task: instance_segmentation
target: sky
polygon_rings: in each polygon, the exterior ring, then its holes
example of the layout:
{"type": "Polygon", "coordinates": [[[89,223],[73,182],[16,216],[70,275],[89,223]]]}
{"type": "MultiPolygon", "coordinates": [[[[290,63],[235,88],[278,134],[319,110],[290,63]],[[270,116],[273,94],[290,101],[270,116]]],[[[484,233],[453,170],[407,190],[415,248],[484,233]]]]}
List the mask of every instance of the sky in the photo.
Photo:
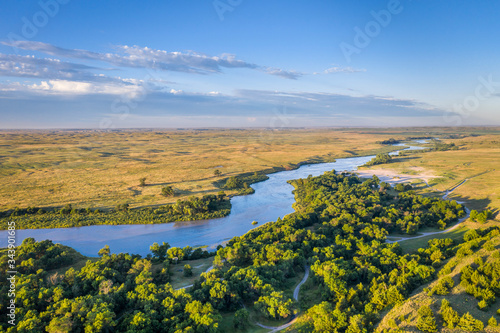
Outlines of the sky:
{"type": "Polygon", "coordinates": [[[498,38],[500,6],[499,1],[469,1],[391,0],[387,1],[279,0],[153,0],[149,1],[63,0],[11,0],[2,2],[0,10],[0,129],[90,128],[99,129],[129,128],[264,127],[273,128],[330,126],[445,126],[500,125],[500,43],[498,38]]]}

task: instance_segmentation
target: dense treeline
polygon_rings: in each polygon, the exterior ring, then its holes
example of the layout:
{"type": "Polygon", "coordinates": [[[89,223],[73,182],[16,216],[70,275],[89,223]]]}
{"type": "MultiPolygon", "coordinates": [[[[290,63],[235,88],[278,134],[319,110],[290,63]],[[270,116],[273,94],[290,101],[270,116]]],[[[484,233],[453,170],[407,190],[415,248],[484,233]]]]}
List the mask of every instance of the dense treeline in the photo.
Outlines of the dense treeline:
{"type": "Polygon", "coordinates": [[[314,212],[322,222],[334,219],[333,227],[349,223],[352,227],[367,228],[364,233],[378,234],[377,239],[386,239],[382,235],[391,232],[399,232],[413,234],[417,232],[419,228],[424,226],[444,228],[466,214],[463,206],[454,201],[447,201],[434,198],[428,198],[417,195],[413,191],[401,192],[397,197],[393,197],[388,190],[391,186],[385,182],[380,183],[376,176],[363,182],[355,176],[338,175],[333,172],[329,172],[320,177],[297,180],[290,182],[297,187],[295,192],[297,201],[294,205],[295,209],[301,212],[314,212]]]}
{"type": "Polygon", "coordinates": [[[386,164],[391,162],[392,161],[392,157],[387,153],[382,153],[378,154],[371,160],[364,164],[364,166],[371,166],[381,164],[386,164]]]}
{"type": "Polygon", "coordinates": [[[382,141],[378,141],[377,143],[387,145],[391,145],[400,143],[400,140],[395,139],[393,138],[389,138],[391,139],[387,139],[382,141]]]}
{"type": "MultiPolygon", "coordinates": [[[[200,198],[196,197],[192,197],[187,200],[179,200],[175,203],[161,206],[155,208],[151,207],[130,209],[127,204],[119,205],[112,211],[107,211],[87,209],[75,209],[70,204],[58,210],[49,210],[30,207],[23,209],[16,208],[15,210],[1,213],[4,217],[0,219],[1,222],[10,221],[14,221],[16,225],[17,229],[38,228],[48,228],[71,227],[109,224],[113,225],[124,224],[148,224],[208,219],[223,217],[229,214],[231,206],[230,201],[222,191],[217,195],[206,195],[200,198]]],[[[5,230],[7,223],[2,223],[0,228],[5,230]]]]}
{"type": "MultiPolygon", "coordinates": [[[[153,257],[147,258],[126,254],[111,254],[107,248],[100,251],[101,259],[89,262],[80,270],[70,269],[60,275],[46,271],[62,266],[41,264],[36,270],[20,271],[16,300],[19,307],[17,332],[105,332],[112,329],[119,332],[218,332],[221,311],[236,311],[234,327],[242,327],[249,318],[245,308],[251,307],[270,319],[292,318],[299,305],[285,293],[289,279],[302,271],[305,265],[311,266],[312,278],[319,289],[317,304],[306,310],[306,320],[299,325],[299,332],[365,332],[372,331],[381,311],[400,303],[417,287],[435,278],[435,266],[453,255],[453,240],[429,241],[429,247],[414,254],[403,254],[398,244],[385,243],[386,235],[392,231],[413,233],[422,225],[444,227],[463,214],[463,207],[456,203],[420,197],[411,191],[400,193],[395,197],[389,194],[390,186],[380,182],[376,177],[363,181],[355,176],[328,172],[321,176],[293,181],[296,200],[294,207],[296,212],[274,222],[263,225],[229,241],[225,247],[220,247],[214,259],[214,269],[201,275],[190,290],[173,290],[169,282],[168,265],[173,260],[183,260],[190,249],[169,248],[167,244],[152,244],[153,257]],[[162,267],[153,270],[153,265],[162,267]]],[[[26,240],[19,249],[28,253],[44,252],[35,248],[33,240],[26,240]]],[[[0,308],[0,321],[5,329],[10,328],[6,322],[5,308],[0,308]]],[[[6,271],[6,259],[2,257],[2,272],[6,271]]],[[[25,260],[22,256],[18,265],[25,266],[25,260]]],[[[0,297],[6,298],[5,289],[0,297]]]]}

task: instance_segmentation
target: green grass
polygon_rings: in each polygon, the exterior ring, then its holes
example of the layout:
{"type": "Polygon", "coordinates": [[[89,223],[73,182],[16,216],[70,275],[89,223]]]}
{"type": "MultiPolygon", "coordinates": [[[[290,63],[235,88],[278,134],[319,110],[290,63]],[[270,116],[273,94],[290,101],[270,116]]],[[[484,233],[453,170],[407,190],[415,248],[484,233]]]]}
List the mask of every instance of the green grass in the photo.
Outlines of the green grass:
{"type": "MultiPolygon", "coordinates": [[[[196,279],[199,278],[200,274],[206,271],[212,264],[214,257],[205,258],[194,260],[187,260],[181,261],[177,264],[170,264],[169,271],[171,275],[170,278],[170,283],[174,289],[176,289],[187,286],[193,284],[196,279]],[[183,272],[183,268],[187,263],[191,266],[193,273],[193,277],[184,277],[183,272]]],[[[160,264],[155,266],[156,269],[162,265],[160,264]]]]}
{"type": "Polygon", "coordinates": [[[235,329],[233,325],[234,313],[235,312],[228,312],[220,314],[222,315],[222,319],[220,323],[219,324],[219,331],[221,332],[248,333],[265,333],[270,331],[267,329],[262,328],[250,322],[249,326],[245,329],[235,329]]]}
{"type": "Polygon", "coordinates": [[[429,240],[434,239],[441,239],[450,238],[458,242],[462,240],[464,234],[469,228],[465,226],[463,227],[459,227],[450,231],[434,235],[431,235],[413,239],[406,240],[399,243],[399,244],[404,253],[411,253],[416,252],[419,248],[423,248],[427,247],[429,240]]]}

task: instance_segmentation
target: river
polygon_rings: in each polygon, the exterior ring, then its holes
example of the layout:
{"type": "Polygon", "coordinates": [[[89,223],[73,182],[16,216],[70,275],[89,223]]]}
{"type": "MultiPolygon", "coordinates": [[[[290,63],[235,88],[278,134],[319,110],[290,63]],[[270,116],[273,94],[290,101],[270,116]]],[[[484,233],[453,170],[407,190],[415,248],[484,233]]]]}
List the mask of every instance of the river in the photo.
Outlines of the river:
{"type": "MultiPolygon", "coordinates": [[[[189,245],[193,247],[206,246],[210,250],[236,236],[243,235],[248,231],[264,223],[277,220],[294,211],[292,206],[294,202],[293,187],[286,181],[294,179],[305,178],[309,175],[317,176],[333,169],[337,171],[354,171],[375,156],[367,156],[337,159],[336,162],[304,165],[297,169],[269,174],[269,180],[250,185],[255,190],[255,194],[244,196],[236,196],[231,199],[232,206],[231,213],[226,217],[210,220],[141,225],[104,225],[67,228],[16,230],[16,244],[20,244],[25,238],[32,237],[39,241],[49,239],[55,243],[59,243],[72,247],[84,255],[89,256],[96,256],[98,251],[106,245],[109,245],[112,253],[126,252],[139,254],[145,257],[149,252],[149,246],[155,242],[168,242],[171,246],[182,247],[189,245]],[[253,225],[251,221],[258,221],[258,225],[253,225]]],[[[7,231],[0,231],[0,247],[7,247],[7,231]]],[[[408,146],[402,143],[395,146],[406,146],[405,150],[423,149],[422,147],[408,146]]],[[[418,139],[417,143],[427,143],[418,139]]],[[[390,155],[398,154],[397,150],[390,155]]]]}

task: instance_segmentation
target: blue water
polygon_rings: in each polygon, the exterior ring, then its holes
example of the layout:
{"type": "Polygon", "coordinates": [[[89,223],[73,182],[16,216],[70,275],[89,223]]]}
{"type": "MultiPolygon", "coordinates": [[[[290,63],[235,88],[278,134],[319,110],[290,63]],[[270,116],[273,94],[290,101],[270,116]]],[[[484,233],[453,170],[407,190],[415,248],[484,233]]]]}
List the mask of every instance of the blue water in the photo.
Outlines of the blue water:
{"type": "MultiPolygon", "coordinates": [[[[25,238],[32,237],[39,241],[47,239],[72,247],[84,255],[91,256],[96,256],[98,251],[106,245],[109,245],[112,253],[126,252],[139,254],[143,256],[149,254],[149,246],[155,242],[168,242],[171,246],[182,247],[189,245],[193,247],[206,245],[208,249],[214,249],[218,244],[222,244],[235,236],[239,236],[260,225],[277,219],[293,212],[294,197],[292,193],[293,187],[286,181],[294,179],[305,178],[309,175],[317,176],[333,169],[337,171],[353,171],[370,160],[375,156],[365,156],[363,157],[343,158],[331,163],[327,163],[304,165],[295,170],[278,172],[270,175],[268,180],[250,186],[255,189],[255,194],[244,196],[238,196],[231,199],[232,206],[231,213],[223,218],[199,221],[141,225],[106,225],[69,228],[39,229],[16,230],[16,244],[20,244],[25,238]],[[259,222],[258,226],[251,224],[254,220],[259,222]]],[[[7,247],[7,231],[0,231],[0,247],[7,247]]],[[[408,147],[405,149],[423,149],[420,147],[408,147]]],[[[401,143],[397,146],[406,146],[401,143]]]]}

